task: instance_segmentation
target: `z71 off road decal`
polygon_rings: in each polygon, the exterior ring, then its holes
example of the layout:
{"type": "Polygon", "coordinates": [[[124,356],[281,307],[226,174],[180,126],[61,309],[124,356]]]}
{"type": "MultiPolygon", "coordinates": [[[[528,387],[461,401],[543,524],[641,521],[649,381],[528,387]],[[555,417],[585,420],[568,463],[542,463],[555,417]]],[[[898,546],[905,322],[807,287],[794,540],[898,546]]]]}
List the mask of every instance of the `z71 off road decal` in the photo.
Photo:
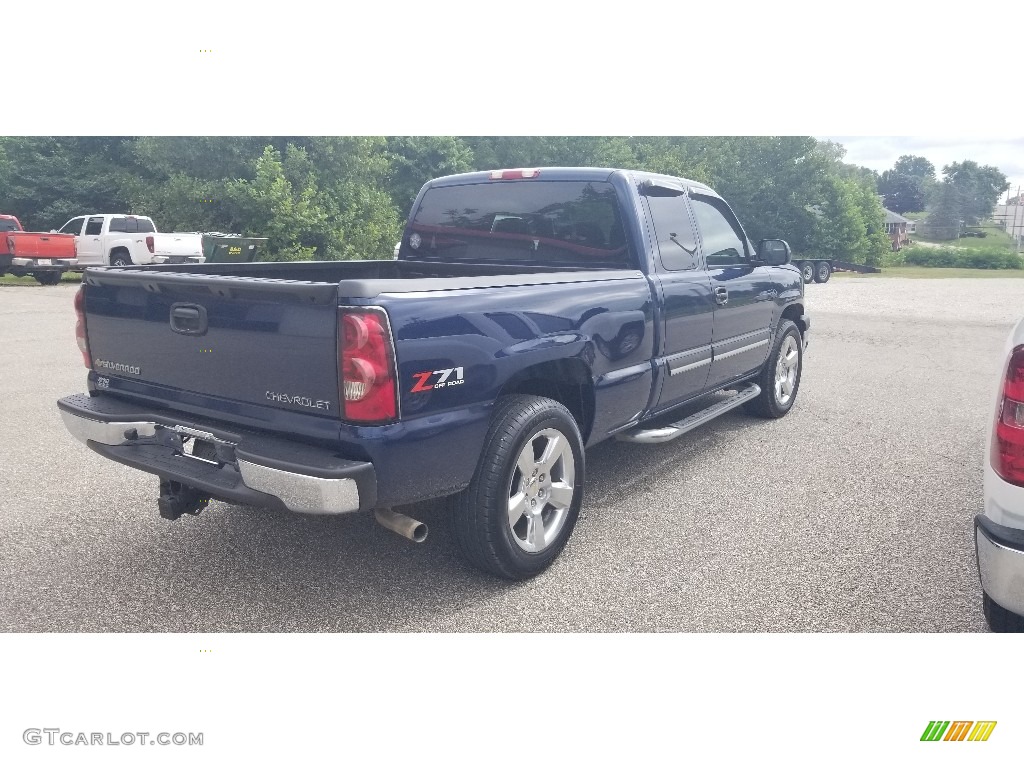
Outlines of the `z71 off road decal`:
{"type": "Polygon", "coordinates": [[[464,374],[463,367],[436,370],[412,374],[416,383],[410,391],[414,393],[423,392],[464,384],[464,374]]]}

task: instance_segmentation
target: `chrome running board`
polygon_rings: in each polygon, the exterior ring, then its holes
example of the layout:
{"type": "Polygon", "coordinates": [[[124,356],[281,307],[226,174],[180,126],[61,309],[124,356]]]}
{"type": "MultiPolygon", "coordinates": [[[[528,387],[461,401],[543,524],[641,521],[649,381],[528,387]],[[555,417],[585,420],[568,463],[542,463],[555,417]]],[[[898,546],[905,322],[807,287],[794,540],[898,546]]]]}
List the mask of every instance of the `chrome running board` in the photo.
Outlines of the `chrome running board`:
{"type": "Polygon", "coordinates": [[[662,427],[646,428],[639,426],[615,436],[617,440],[636,443],[653,444],[668,442],[757,397],[762,392],[757,384],[750,384],[735,394],[679,421],[662,427]]]}

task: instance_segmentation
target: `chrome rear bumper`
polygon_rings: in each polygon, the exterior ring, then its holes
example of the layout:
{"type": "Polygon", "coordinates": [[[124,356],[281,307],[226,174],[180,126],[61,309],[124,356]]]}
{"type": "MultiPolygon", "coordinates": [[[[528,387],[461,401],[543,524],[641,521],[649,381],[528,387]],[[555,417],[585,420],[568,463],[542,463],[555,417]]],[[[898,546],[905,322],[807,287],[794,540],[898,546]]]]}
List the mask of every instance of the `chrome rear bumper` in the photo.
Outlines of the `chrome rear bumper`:
{"type": "Polygon", "coordinates": [[[74,437],[102,455],[119,462],[200,489],[215,498],[258,506],[280,506],[295,512],[311,514],[343,514],[373,508],[376,497],[376,482],[372,464],[341,459],[325,449],[319,456],[316,449],[304,444],[299,452],[309,463],[312,452],[316,465],[301,466],[283,439],[274,438],[272,451],[260,444],[259,435],[248,432],[232,433],[233,439],[225,437],[223,431],[212,427],[207,430],[175,423],[173,416],[157,420],[107,418],[101,413],[87,411],[82,405],[87,396],[75,396],[58,402],[64,424],[74,437]],[[191,455],[185,445],[190,437],[200,441],[216,452],[216,460],[191,455]]]}
{"type": "Polygon", "coordinates": [[[975,533],[978,568],[983,590],[1000,606],[1019,615],[1024,615],[1024,530],[1011,528],[993,523],[986,515],[977,515],[975,519],[975,533]]]}

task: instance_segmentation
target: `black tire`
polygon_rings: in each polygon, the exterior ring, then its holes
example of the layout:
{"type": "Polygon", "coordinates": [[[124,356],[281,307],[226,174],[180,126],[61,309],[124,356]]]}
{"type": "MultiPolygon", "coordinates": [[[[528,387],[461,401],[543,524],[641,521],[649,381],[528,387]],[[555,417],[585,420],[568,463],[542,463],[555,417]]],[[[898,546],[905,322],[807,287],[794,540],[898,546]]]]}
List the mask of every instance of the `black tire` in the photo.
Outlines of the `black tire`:
{"type": "Polygon", "coordinates": [[[110,261],[111,266],[130,266],[134,264],[128,252],[121,250],[111,252],[110,261]]]}
{"type": "Polygon", "coordinates": [[[754,380],[762,390],[759,396],[745,404],[746,412],[765,418],[781,418],[791,410],[798,394],[802,371],[803,340],[799,330],[792,321],[783,320],[778,329],[772,349],[760,375],[754,380]],[[794,380],[787,380],[790,391],[786,400],[780,396],[786,394],[784,389],[777,393],[776,386],[776,376],[779,371],[780,358],[784,347],[788,352],[796,350],[796,368],[794,380]],[[795,347],[788,344],[786,339],[794,339],[795,347]]]}
{"type": "Polygon", "coordinates": [[[1024,632],[1024,617],[1010,611],[995,603],[987,593],[983,593],[983,607],[985,617],[991,631],[1001,633],[1019,633],[1024,632]]]}
{"type": "Polygon", "coordinates": [[[804,283],[807,284],[813,282],[815,274],[815,270],[813,262],[800,262],[800,268],[804,283]]]}
{"type": "Polygon", "coordinates": [[[61,273],[57,272],[39,272],[34,274],[35,279],[42,285],[50,286],[58,284],[61,279],[61,273]]]}
{"type": "Polygon", "coordinates": [[[497,401],[480,460],[470,486],[452,499],[451,512],[453,535],[464,558],[472,566],[505,579],[518,580],[530,578],[544,571],[563,549],[577,521],[582,503],[584,480],[584,458],[583,443],[578,426],[569,411],[559,402],[543,397],[517,395],[502,398],[497,401]],[[544,466],[534,457],[539,449],[543,460],[549,445],[553,451],[560,446],[562,458],[549,468],[548,475],[536,473],[544,466]],[[534,552],[525,548],[535,545],[528,540],[538,528],[543,536],[546,525],[552,538],[534,552]],[[520,461],[528,454],[527,443],[532,443],[534,470],[529,478],[520,468],[520,461]],[[513,500],[521,495],[524,511],[516,524],[511,523],[513,500]],[[559,509],[551,485],[558,485],[558,495],[569,502],[559,509]],[[571,454],[572,466],[565,460],[566,450],[571,454]],[[562,447],[555,433],[567,441],[562,447]],[[566,483],[566,472],[572,475],[566,483]]]}
{"type": "Polygon", "coordinates": [[[827,283],[831,277],[832,271],[830,263],[825,261],[817,262],[814,278],[817,283],[827,283]]]}

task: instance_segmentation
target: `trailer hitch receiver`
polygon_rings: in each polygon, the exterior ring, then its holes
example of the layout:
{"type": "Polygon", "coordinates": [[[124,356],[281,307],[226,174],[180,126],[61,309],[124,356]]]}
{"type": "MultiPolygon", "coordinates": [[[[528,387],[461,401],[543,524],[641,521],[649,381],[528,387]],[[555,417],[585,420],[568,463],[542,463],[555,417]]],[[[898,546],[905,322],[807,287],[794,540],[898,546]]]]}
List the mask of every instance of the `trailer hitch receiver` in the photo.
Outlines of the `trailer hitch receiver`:
{"type": "Polygon", "coordinates": [[[162,518],[169,520],[177,520],[184,514],[197,515],[209,504],[209,496],[197,489],[176,481],[161,479],[159,486],[160,492],[158,503],[159,513],[162,518]]]}

